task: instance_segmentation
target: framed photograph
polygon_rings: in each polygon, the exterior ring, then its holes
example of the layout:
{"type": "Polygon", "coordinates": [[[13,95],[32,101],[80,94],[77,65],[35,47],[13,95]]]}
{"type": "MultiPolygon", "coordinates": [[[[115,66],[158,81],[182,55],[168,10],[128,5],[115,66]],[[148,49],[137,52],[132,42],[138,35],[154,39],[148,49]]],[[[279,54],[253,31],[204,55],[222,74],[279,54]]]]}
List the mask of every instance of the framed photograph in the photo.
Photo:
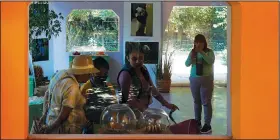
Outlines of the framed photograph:
{"type": "Polygon", "coordinates": [[[48,61],[49,59],[49,46],[48,39],[46,38],[43,38],[39,39],[33,39],[31,49],[32,54],[32,58],[34,62],[39,61],[48,61]]]}
{"type": "Polygon", "coordinates": [[[149,37],[153,36],[153,4],[151,3],[132,3],[131,6],[131,36],[149,36],[149,37]]]}
{"type": "Polygon", "coordinates": [[[132,44],[136,44],[131,47],[147,47],[149,51],[147,51],[144,55],[144,64],[158,64],[159,48],[159,42],[126,42],[126,48],[125,48],[126,50],[128,46],[132,44]]]}

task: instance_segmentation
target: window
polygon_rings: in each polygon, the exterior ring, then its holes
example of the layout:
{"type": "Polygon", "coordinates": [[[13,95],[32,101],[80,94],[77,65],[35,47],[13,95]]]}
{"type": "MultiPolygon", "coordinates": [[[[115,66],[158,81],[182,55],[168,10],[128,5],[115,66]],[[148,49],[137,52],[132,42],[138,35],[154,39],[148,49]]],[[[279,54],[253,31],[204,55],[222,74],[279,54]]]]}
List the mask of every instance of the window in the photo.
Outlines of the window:
{"type": "Polygon", "coordinates": [[[214,84],[215,84],[213,93],[212,102],[213,114],[211,123],[213,131],[212,135],[225,135],[227,132],[227,128],[229,124],[226,120],[230,120],[227,111],[231,109],[227,105],[229,101],[227,98],[230,98],[227,78],[228,74],[227,63],[227,52],[228,30],[227,25],[228,21],[227,16],[228,10],[228,6],[173,6],[167,21],[166,24],[163,39],[162,66],[164,70],[166,69],[170,71],[164,72],[171,75],[172,99],[176,99],[176,103],[180,106],[184,106],[187,111],[182,111],[173,116],[178,120],[184,120],[187,116],[190,118],[195,116],[194,112],[189,112],[189,110],[193,110],[193,96],[190,88],[180,88],[190,86],[190,82],[189,78],[191,71],[191,67],[186,67],[185,62],[194,44],[194,37],[198,34],[203,34],[206,38],[208,47],[212,49],[215,53],[214,74],[214,84]],[[186,99],[190,99],[187,102],[186,99]]]}
{"type": "Polygon", "coordinates": [[[173,62],[172,77],[172,84],[179,83],[177,84],[188,83],[187,77],[189,76],[190,68],[175,69],[182,66],[180,65],[184,63],[186,54],[190,54],[189,53],[193,47],[193,40],[196,34],[201,34],[205,35],[208,43],[208,47],[214,50],[216,58],[214,73],[219,77],[218,81],[226,82],[227,72],[227,6],[174,6],[170,14],[165,30],[163,40],[163,61],[166,55],[174,51],[173,59],[179,60],[173,62]]]}
{"type": "Polygon", "coordinates": [[[117,14],[112,10],[74,10],[67,16],[66,31],[66,40],[67,52],[76,52],[74,51],[83,52],[97,52],[101,51],[106,52],[112,52],[119,51],[119,18],[117,14]]]}

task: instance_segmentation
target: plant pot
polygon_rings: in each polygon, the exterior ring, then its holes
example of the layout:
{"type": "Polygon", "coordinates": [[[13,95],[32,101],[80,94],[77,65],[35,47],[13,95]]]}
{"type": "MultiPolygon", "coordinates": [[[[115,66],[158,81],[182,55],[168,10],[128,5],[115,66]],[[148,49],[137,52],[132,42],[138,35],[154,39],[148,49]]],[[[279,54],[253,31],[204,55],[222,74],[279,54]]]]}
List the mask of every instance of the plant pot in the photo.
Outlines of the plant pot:
{"type": "Polygon", "coordinates": [[[171,80],[158,80],[157,83],[157,88],[160,93],[170,93],[171,80]]]}

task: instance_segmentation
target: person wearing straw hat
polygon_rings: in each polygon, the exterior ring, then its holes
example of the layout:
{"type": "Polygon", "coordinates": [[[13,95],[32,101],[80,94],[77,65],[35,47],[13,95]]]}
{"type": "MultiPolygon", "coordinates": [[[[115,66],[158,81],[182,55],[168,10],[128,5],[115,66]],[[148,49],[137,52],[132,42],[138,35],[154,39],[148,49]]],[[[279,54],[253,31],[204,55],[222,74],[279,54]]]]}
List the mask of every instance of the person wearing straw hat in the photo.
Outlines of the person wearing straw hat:
{"type": "Polygon", "coordinates": [[[86,102],[86,100],[81,93],[79,83],[84,83],[90,78],[92,74],[100,72],[92,65],[91,65],[87,57],[82,55],[80,56],[76,56],[73,61],[71,68],[64,70],[58,71],[55,76],[51,80],[47,92],[44,97],[49,101],[44,103],[46,106],[40,121],[45,121],[46,125],[43,129],[44,133],[49,133],[56,134],[60,133],[81,134],[82,130],[86,123],[86,118],[85,113],[83,107],[86,102]]]}

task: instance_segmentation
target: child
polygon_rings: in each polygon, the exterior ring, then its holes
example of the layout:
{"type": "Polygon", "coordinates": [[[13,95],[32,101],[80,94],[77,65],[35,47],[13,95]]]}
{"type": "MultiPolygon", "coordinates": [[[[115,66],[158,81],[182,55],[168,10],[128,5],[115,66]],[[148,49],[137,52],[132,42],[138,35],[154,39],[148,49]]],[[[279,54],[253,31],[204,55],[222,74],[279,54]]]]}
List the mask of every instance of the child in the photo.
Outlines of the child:
{"type": "Polygon", "coordinates": [[[85,94],[87,89],[89,89],[93,87],[104,86],[104,84],[109,87],[111,88],[113,95],[114,93],[114,91],[111,83],[107,82],[108,80],[108,73],[110,66],[109,68],[109,64],[104,58],[100,57],[97,57],[97,58],[93,60],[93,64],[95,68],[96,68],[100,71],[93,76],[84,84],[83,84],[81,88],[82,94],[85,94]]]}

